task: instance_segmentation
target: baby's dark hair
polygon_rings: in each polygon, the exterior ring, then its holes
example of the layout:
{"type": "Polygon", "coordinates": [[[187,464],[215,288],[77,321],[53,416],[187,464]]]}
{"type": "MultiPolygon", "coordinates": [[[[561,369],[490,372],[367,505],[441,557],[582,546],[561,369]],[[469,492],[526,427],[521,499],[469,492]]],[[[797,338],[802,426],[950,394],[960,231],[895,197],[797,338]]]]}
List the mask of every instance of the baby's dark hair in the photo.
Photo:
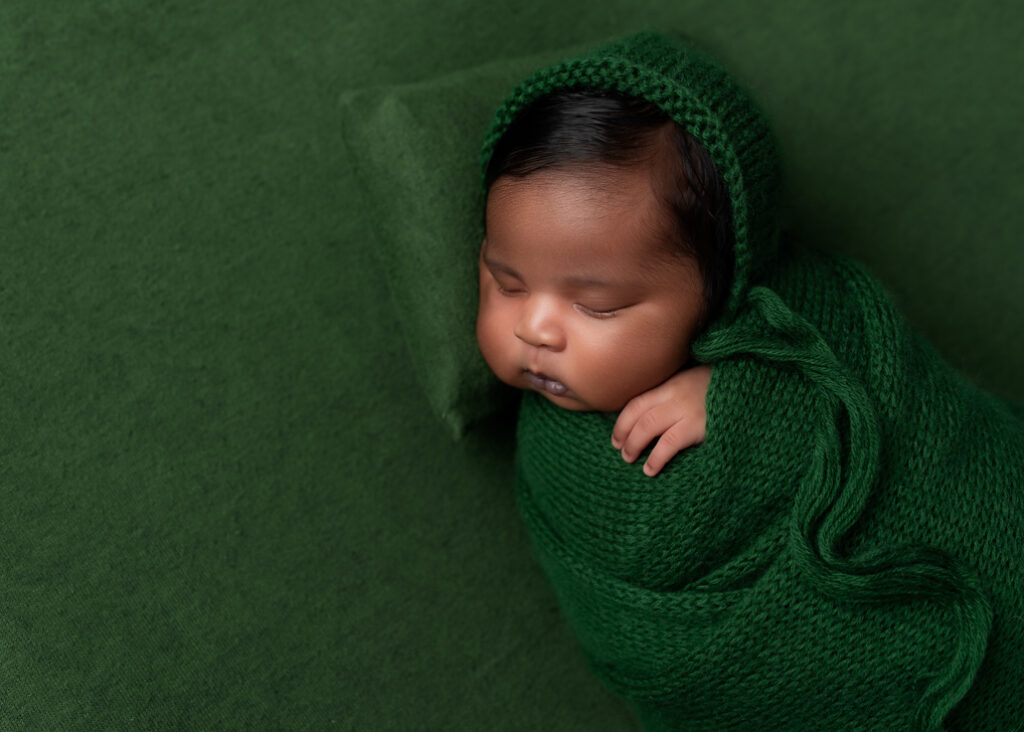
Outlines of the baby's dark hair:
{"type": "Polygon", "coordinates": [[[589,176],[642,166],[664,152],[663,134],[669,126],[675,154],[667,161],[669,174],[659,186],[662,199],[676,224],[671,237],[672,254],[694,258],[703,277],[705,310],[700,325],[701,329],[719,313],[730,288],[733,269],[733,237],[728,190],[707,151],[688,132],[654,104],[614,92],[591,90],[557,90],[535,100],[516,117],[496,144],[484,175],[487,192],[495,181],[504,176],[522,178],[541,171],[569,171],[585,169],[589,176]]]}

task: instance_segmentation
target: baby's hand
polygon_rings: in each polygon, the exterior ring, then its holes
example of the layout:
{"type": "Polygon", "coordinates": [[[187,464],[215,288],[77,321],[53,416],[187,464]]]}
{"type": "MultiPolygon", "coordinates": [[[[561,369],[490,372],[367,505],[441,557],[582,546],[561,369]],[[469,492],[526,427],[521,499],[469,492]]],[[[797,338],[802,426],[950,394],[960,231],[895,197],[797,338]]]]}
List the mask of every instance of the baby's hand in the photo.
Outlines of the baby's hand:
{"type": "Polygon", "coordinates": [[[623,459],[631,464],[652,440],[660,435],[643,468],[648,477],[656,475],[675,454],[704,440],[706,424],[706,396],[712,371],[709,366],[697,366],[680,371],[658,386],[630,400],[620,414],[613,429],[612,445],[621,451],[623,459]]]}

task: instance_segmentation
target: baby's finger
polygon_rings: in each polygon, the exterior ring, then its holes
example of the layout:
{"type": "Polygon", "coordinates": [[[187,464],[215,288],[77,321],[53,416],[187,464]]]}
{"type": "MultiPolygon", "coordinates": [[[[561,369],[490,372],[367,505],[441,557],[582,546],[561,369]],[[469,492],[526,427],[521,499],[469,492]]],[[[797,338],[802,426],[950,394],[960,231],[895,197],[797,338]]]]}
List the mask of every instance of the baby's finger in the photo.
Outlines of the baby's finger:
{"type": "Polygon", "coordinates": [[[676,405],[669,403],[657,404],[643,412],[636,420],[632,428],[622,443],[621,451],[623,459],[630,463],[635,460],[651,441],[671,428],[679,419],[676,405]]]}
{"type": "Polygon", "coordinates": [[[695,420],[679,421],[664,433],[653,448],[644,465],[644,471],[646,475],[651,476],[657,475],[674,456],[685,449],[703,441],[705,436],[703,427],[695,420]]]}
{"type": "Polygon", "coordinates": [[[619,415],[613,428],[612,437],[612,445],[617,449],[621,449],[638,421],[655,403],[650,392],[646,392],[629,401],[619,415]]]}

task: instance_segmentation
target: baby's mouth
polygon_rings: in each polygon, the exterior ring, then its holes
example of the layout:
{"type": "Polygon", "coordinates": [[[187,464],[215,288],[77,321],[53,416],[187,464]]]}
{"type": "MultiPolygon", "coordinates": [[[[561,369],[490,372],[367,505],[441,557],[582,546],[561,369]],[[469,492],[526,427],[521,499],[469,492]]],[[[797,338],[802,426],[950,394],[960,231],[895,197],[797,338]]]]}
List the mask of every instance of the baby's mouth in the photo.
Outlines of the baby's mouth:
{"type": "Polygon", "coordinates": [[[538,391],[542,391],[557,396],[564,396],[568,391],[567,387],[559,381],[553,379],[542,373],[533,372],[528,370],[524,370],[524,375],[530,387],[538,391]]]}

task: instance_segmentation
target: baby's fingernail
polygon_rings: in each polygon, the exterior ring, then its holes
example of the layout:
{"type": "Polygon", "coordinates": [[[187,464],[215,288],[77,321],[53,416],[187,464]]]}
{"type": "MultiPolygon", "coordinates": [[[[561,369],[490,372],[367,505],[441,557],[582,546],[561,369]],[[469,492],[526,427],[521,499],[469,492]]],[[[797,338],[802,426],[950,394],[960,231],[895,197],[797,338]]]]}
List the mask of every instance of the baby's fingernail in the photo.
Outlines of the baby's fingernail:
{"type": "Polygon", "coordinates": [[[631,459],[627,452],[623,449],[621,453],[622,458],[627,462],[631,462],[631,459]]]}
{"type": "Polygon", "coordinates": [[[644,463],[643,470],[646,475],[653,477],[656,473],[654,467],[649,463],[644,463]]]}
{"type": "Polygon", "coordinates": [[[619,449],[621,445],[620,446],[620,441],[614,436],[612,436],[611,441],[612,445],[615,449],[619,449]]]}

